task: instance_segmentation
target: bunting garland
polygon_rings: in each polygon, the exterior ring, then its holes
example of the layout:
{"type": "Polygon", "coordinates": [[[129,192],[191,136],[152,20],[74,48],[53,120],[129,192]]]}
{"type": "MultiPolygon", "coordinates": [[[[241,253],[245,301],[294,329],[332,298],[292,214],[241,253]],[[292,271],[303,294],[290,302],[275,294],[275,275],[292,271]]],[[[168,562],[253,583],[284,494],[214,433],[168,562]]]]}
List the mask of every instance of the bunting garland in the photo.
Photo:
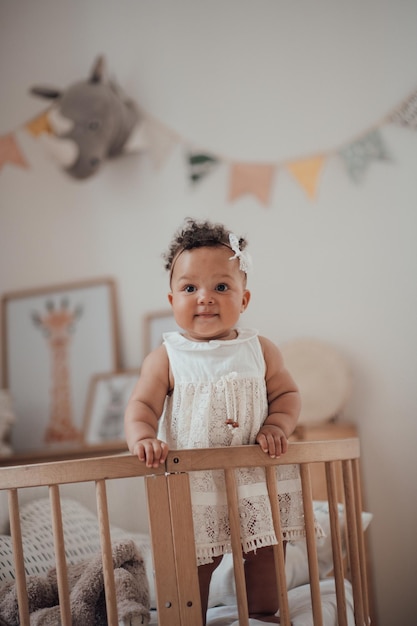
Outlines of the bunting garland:
{"type": "Polygon", "coordinates": [[[365,171],[373,160],[389,160],[388,153],[386,149],[379,130],[373,130],[361,138],[341,149],[339,153],[344,162],[351,177],[355,182],[360,182],[364,175],[365,171]]]}
{"type": "Polygon", "coordinates": [[[229,200],[232,201],[246,194],[252,194],[259,199],[262,204],[268,205],[275,172],[275,166],[266,164],[235,163],[231,165],[229,196],[229,200]]]}
{"type": "Polygon", "coordinates": [[[0,137],[0,171],[6,163],[10,163],[24,168],[28,168],[28,164],[22,152],[21,151],[14,134],[11,133],[0,137]]]}
{"type": "Polygon", "coordinates": [[[297,161],[288,164],[287,168],[301,185],[310,199],[314,199],[316,195],[318,180],[320,174],[325,160],[324,156],[320,155],[311,158],[297,161]]]}
{"type": "Polygon", "coordinates": [[[26,123],[25,128],[32,136],[37,137],[44,133],[51,133],[52,131],[51,127],[48,120],[48,113],[46,110],[45,112],[26,123]]]}
{"type": "Polygon", "coordinates": [[[390,117],[389,121],[408,127],[415,129],[417,128],[417,90],[411,94],[393,113],[390,117]]]}
{"type": "Polygon", "coordinates": [[[219,162],[217,158],[212,156],[208,154],[189,152],[188,157],[189,173],[189,177],[192,183],[196,183],[209,174],[213,169],[219,162]]]}
{"type": "MultiPolygon", "coordinates": [[[[264,207],[270,204],[274,183],[280,170],[287,170],[311,201],[317,197],[320,176],[327,160],[333,157],[338,157],[344,165],[347,173],[353,182],[360,183],[368,169],[374,161],[390,161],[389,151],[385,145],[380,129],[387,124],[393,124],[417,131],[417,89],[379,123],[369,130],[335,150],[281,163],[260,163],[242,162],[211,153],[204,149],[198,149],[172,130],[150,115],[142,111],[143,120],[134,140],[135,149],[148,153],[156,169],[160,169],[178,144],[183,145],[189,183],[196,186],[209,176],[222,164],[226,164],[229,170],[228,201],[233,202],[246,195],[253,195],[264,207]]],[[[0,137],[0,171],[6,163],[24,168],[30,167],[19,145],[14,132],[10,132],[0,137]]],[[[24,124],[23,128],[35,138],[52,132],[48,119],[48,110],[24,124]]]]}

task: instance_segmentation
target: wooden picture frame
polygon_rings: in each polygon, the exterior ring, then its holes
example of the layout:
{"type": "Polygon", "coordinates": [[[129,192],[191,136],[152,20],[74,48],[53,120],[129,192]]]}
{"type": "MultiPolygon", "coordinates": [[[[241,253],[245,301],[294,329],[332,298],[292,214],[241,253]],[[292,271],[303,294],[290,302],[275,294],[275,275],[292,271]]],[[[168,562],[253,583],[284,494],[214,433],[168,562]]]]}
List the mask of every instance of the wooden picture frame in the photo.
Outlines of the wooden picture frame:
{"type": "Polygon", "coordinates": [[[176,323],[171,309],[149,312],[143,319],[143,351],[144,357],[156,348],[162,343],[162,336],[164,332],[176,331],[180,329],[176,323]]]}
{"type": "Polygon", "coordinates": [[[140,374],[140,368],[122,371],[102,373],[93,376],[90,382],[84,421],[85,444],[93,444],[125,440],[124,429],[124,415],[127,403],[140,374]]]}
{"type": "Polygon", "coordinates": [[[39,288],[5,294],[2,298],[2,339],[3,343],[2,386],[10,390],[16,419],[12,432],[12,448],[16,453],[55,447],[66,447],[82,443],[84,438],[83,423],[88,387],[92,376],[101,371],[114,371],[120,369],[120,352],[117,331],[117,316],[115,283],[110,277],[39,288]]]}

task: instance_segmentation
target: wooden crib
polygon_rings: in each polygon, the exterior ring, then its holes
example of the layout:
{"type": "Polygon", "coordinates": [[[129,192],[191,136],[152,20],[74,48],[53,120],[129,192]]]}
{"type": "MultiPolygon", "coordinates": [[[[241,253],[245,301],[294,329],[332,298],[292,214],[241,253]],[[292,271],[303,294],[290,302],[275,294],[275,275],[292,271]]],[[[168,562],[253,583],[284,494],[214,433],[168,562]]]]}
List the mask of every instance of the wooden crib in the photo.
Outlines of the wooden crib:
{"type": "MultiPolygon", "coordinates": [[[[8,496],[20,625],[30,625],[19,504],[19,490],[40,485],[49,487],[62,626],[71,625],[71,620],[61,504],[60,484],[90,481],[95,483],[108,624],[114,626],[119,625],[115,593],[106,484],[106,480],[133,477],[145,480],[157,599],[158,626],[198,626],[202,625],[197,570],[194,546],[190,539],[193,535],[189,474],[197,470],[219,469],[224,471],[229,511],[239,626],[248,626],[248,613],[239,535],[239,519],[234,468],[264,466],[276,533],[281,536],[278,496],[280,486],[277,482],[274,467],[281,464],[299,464],[302,486],[312,612],[314,626],[323,625],[316,539],[314,524],[312,470],[322,467],[326,478],[333,556],[333,573],[337,602],[337,623],[341,626],[348,626],[345,592],[345,579],[350,580],[353,593],[355,625],[362,626],[370,624],[369,593],[364,536],[362,525],[362,504],[359,460],[360,452],[358,439],[292,443],[286,455],[278,459],[270,459],[257,446],[171,451],[165,464],[156,470],[147,468],[134,457],[129,454],[0,468],[0,489],[8,490],[8,496]],[[339,502],[343,502],[346,532],[343,538],[340,525],[339,502]]],[[[282,626],[290,626],[291,619],[288,602],[283,545],[281,541],[274,549],[276,566],[279,582],[280,618],[282,626]]]]}

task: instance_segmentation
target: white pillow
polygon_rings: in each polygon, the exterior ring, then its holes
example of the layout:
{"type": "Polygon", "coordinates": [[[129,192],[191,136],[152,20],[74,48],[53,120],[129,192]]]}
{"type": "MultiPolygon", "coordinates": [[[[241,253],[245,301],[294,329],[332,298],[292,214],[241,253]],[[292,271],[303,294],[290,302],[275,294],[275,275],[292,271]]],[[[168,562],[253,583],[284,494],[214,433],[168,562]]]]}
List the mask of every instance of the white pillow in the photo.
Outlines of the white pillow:
{"type": "MultiPolygon", "coordinates": [[[[233,604],[235,596],[235,585],[233,571],[233,559],[231,554],[226,554],[213,575],[210,590],[209,607],[233,604]]],[[[289,590],[309,583],[309,574],[306,543],[305,539],[287,543],[285,568],[286,572],[287,588],[289,590]]],[[[318,523],[324,531],[325,536],[317,540],[317,550],[320,580],[326,578],[333,568],[332,548],[331,543],[329,509],[327,501],[314,501],[313,506],[315,516],[318,523]]],[[[339,504],[339,520],[341,532],[343,537],[345,525],[343,506],[339,504]]],[[[372,514],[363,511],[362,516],[363,527],[365,531],[372,518],[372,514]]]]}
{"type": "MultiPolygon", "coordinates": [[[[324,579],[333,570],[333,561],[330,526],[329,506],[327,501],[314,501],[313,506],[315,518],[323,530],[325,536],[317,539],[317,550],[319,573],[320,579],[324,579]]],[[[309,583],[309,577],[306,540],[300,540],[298,541],[290,542],[287,546],[286,572],[288,589],[309,583]]],[[[339,521],[342,538],[342,547],[345,551],[345,524],[344,507],[340,503],[338,507],[339,515],[339,521]]],[[[362,512],[362,519],[363,529],[366,530],[372,518],[372,514],[366,512],[362,512]]]]}

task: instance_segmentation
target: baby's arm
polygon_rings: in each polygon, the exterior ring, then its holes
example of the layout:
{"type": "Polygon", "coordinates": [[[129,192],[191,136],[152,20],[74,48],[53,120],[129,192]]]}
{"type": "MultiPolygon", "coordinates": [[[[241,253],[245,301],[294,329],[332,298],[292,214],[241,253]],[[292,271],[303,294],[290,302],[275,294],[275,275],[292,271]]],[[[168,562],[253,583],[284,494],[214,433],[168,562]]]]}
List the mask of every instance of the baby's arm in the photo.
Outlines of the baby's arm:
{"type": "Polygon", "coordinates": [[[301,405],[299,392],[295,382],[286,368],[280,351],[269,339],[259,337],[263,349],[266,366],[266,382],[268,398],[268,415],[257,436],[256,441],[264,452],[268,453],[272,458],[278,457],[286,452],[288,447],[288,439],[294,430],[299,416],[301,405]]]}
{"type": "Polygon", "coordinates": [[[162,413],[165,400],[170,387],[169,378],[169,362],[165,348],[160,346],[146,357],[143,363],[140,376],[129,399],[124,418],[125,432],[128,447],[131,453],[138,456],[141,461],[145,461],[147,467],[157,467],[165,461],[168,451],[168,445],[157,438],[158,421],[162,413]]]}

